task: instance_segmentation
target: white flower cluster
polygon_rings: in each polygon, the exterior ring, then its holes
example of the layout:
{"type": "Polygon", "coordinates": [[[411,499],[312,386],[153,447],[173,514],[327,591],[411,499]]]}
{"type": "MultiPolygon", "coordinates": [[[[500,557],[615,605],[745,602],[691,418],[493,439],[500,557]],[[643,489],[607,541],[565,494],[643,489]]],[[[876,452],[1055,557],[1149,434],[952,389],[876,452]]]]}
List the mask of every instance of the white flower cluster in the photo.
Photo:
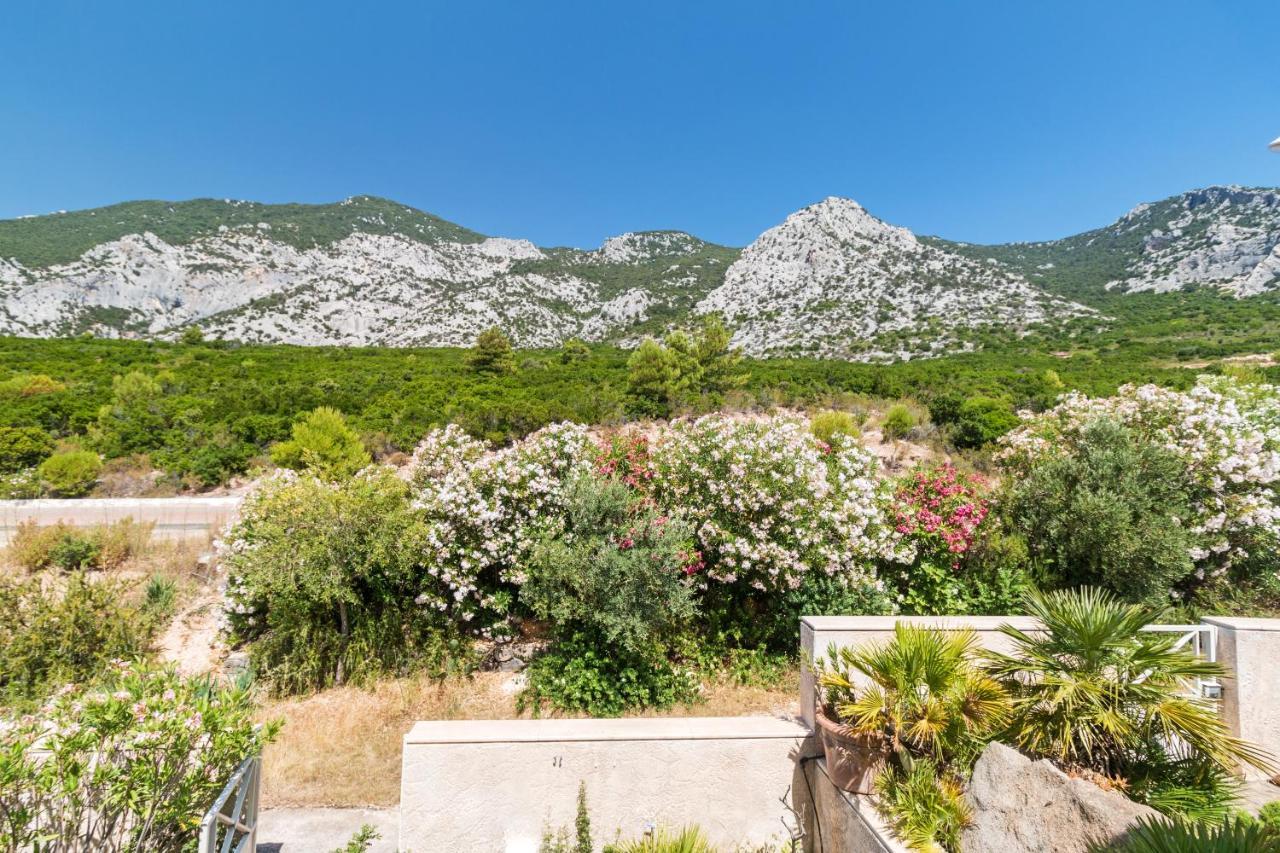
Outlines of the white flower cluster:
{"type": "Polygon", "coordinates": [[[691,422],[677,422],[654,441],[650,458],[654,470],[653,493],[659,505],[681,511],[692,522],[709,567],[707,578],[728,584],[742,579],[758,590],[770,592],[797,587],[808,569],[875,583],[869,564],[875,557],[896,557],[897,539],[882,512],[884,484],[876,477],[876,458],[854,441],[844,439],[829,447],[814,439],[805,420],[790,415],[758,420],[737,420],[722,416],[707,416],[691,422]]]}
{"type": "Polygon", "coordinates": [[[485,596],[485,581],[499,580],[518,585],[522,582],[521,563],[539,536],[555,532],[563,523],[564,496],[568,482],[592,469],[594,446],[584,426],[561,422],[545,428],[508,447],[491,452],[454,425],[430,433],[415,453],[414,486],[416,507],[423,512],[429,524],[425,562],[428,573],[439,583],[424,589],[417,602],[441,610],[456,610],[463,619],[471,619],[476,605],[487,608],[494,603],[485,596]]]}
{"type": "Polygon", "coordinates": [[[1003,438],[997,460],[1014,472],[1023,471],[1037,460],[1054,453],[1092,421],[1110,417],[1163,446],[1184,461],[1194,487],[1194,518],[1183,520],[1204,542],[1190,553],[1200,572],[1219,573],[1261,549],[1274,549],[1280,541],[1280,389],[1270,385],[1242,383],[1228,377],[1202,376],[1190,391],[1183,393],[1150,385],[1121,387],[1114,397],[1092,399],[1075,392],[1062,396],[1055,408],[1038,415],[1023,413],[1024,425],[1003,438]]]}

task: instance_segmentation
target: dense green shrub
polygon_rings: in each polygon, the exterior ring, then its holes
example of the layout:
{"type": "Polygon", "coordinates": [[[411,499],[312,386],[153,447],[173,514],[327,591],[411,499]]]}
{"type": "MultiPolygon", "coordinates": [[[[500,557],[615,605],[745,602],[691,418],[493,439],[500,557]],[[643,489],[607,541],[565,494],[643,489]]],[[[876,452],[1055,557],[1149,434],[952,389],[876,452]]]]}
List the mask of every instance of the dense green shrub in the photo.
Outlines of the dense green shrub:
{"type": "Polygon", "coordinates": [[[1025,536],[1032,555],[1043,563],[1051,581],[1062,586],[1101,585],[1128,599],[1167,602],[1170,590],[1190,575],[1194,568],[1190,555],[1198,540],[1182,521],[1192,516],[1186,468],[1171,452],[1143,439],[1114,421],[1102,418],[1083,428],[1071,446],[1038,462],[1009,485],[1008,512],[1013,527],[1025,536]]]}
{"type": "Polygon", "coordinates": [[[602,653],[615,648],[634,654],[664,654],[673,639],[691,627],[697,611],[691,586],[690,568],[697,560],[692,532],[682,520],[659,515],[656,510],[638,501],[634,492],[618,480],[582,477],[569,486],[563,530],[536,545],[529,558],[526,578],[520,589],[520,600],[537,616],[550,622],[555,632],[594,637],[602,653]]]}
{"type": "Polygon", "coordinates": [[[130,587],[116,581],[91,581],[79,573],[70,575],[64,583],[45,585],[39,578],[13,579],[0,575],[0,612],[6,614],[0,622],[0,698],[6,703],[22,706],[34,702],[56,686],[93,679],[105,670],[112,660],[132,658],[146,651],[161,614],[130,603],[130,587]]]}
{"type": "Polygon", "coordinates": [[[881,431],[886,440],[896,440],[904,438],[916,428],[918,422],[916,417],[906,405],[899,403],[894,403],[887,411],[881,424],[881,431]]]}
{"type": "Polygon", "coordinates": [[[337,480],[350,477],[370,463],[371,458],[358,434],[348,426],[341,412],[328,407],[319,407],[293,425],[291,438],[272,447],[271,456],[274,463],[282,467],[297,470],[309,469],[322,478],[337,480]]]}
{"type": "Polygon", "coordinates": [[[993,441],[1016,427],[1020,421],[1008,402],[983,396],[976,396],[964,400],[955,411],[950,436],[957,447],[972,448],[980,447],[993,441]]]}
{"type": "Polygon", "coordinates": [[[37,469],[40,482],[46,492],[57,497],[81,497],[92,490],[102,469],[102,461],[100,455],[91,451],[74,450],[54,454],[43,461],[37,469]]]}
{"type": "Polygon", "coordinates": [[[55,445],[53,439],[42,429],[35,427],[0,427],[0,475],[14,473],[24,469],[37,466],[54,451],[55,445]]]}
{"type": "Polygon", "coordinates": [[[697,612],[691,585],[690,570],[697,559],[692,534],[682,521],[661,516],[619,480],[581,477],[568,486],[564,527],[535,546],[529,558],[527,575],[520,589],[520,600],[538,617],[549,620],[558,646],[537,660],[529,672],[529,702],[546,702],[563,709],[615,713],[632,706],[665,706],[687,697],[684,688],[688,680],[671,661],[674,641],[692,626],[697,612]],[[574,651],[582,654],[578,660],[566,659],[574,651]]]}
{"type": "Polygon", "coordinates": [[[860,437],[860,429],[857,421],[851,413],[843,411],[829,410],[824,410],[813,415],[810,421],[810,428],[814,436],[820,441],[830,445],[836,435],[852,438],[860,437]]]}
{"type": "Polygon", "coordinates": [[[202,815],[239,763],[274,738],[279,723],[258,727],[249,689],[216,684],[206,678],[183,678],[171,670],[135,662],[105,671],[91,686],[69,687],[58,692],[33,716],[0,721],[0,846],[7,850],[50,849],[113,851],[194,849],[194,834],[202,815]]]}
{"type": "Polygon", "coordinates": [[[233,641],[247,645],[253,666],[280,692],[297,692],[423,668],[441,672],[466,655],[448,620],[418,597],[430,579],[422,560],[428,552],[428,529],[409,501],[409,487],[389,469],[377,467],[333,484],[308,475],[279,474],[260,485],[242,504],[239,519],[224,538],[220,556],[228,571],[229,618],[233,641]]]}
{"type": "Polygon", "coordinates": [[[667,708],[676,704],[694,702],[698,696],[699,680],[694,672],[663,657],[650,654],[635,655],[601,648],[594,638],[580,634],[561,639],[533,660],[527,669],[528,685],[519,698],[519,707],[537,712],[544,704],[559,709],[602,717],[617,716],[630,709],[667,708]]]}

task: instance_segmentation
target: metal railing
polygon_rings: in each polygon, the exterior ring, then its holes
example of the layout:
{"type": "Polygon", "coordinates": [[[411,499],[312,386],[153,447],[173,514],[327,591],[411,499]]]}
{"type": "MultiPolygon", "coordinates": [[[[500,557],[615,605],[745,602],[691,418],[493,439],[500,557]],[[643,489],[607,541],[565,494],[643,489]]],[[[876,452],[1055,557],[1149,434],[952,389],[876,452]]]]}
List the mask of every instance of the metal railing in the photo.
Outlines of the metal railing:
{"type": "Polygon", "coordinates": [[[256,847],[260,782],[261,757],[253,754],[241,763],[203,818],[200,826],[198,853],[253,853],[256,847]]]}
{"type": "MultiPolygon", "coordinates": [[[[1180,635],[1171,648],[1175,650],[1189,647],[1195,656],[1211,663],[1217,663],[1217,626],[1206,624],[1175,624],[1167,625],[1153,624],[1145,626],[1143,630],[1149,632],[1176,634],[1180,635]]],[[[1222,686],[1216,678],[1201,679],[1197,677],[1189,692],[1196,697],[1211,699],[1221,699],[1222,686]]],[[[1139,676],[1134,683],[1141,683],[1151,674],[1147,672],[1139,676]]]]}

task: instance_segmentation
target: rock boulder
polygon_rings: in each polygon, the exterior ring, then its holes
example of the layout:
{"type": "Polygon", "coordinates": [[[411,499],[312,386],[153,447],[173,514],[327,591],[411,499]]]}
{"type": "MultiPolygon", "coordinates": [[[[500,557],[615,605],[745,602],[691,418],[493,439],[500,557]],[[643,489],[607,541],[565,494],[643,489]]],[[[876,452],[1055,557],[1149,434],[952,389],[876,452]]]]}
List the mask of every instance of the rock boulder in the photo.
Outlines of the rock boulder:
{"type": "Polygon", "coordinates": [[[1087,853],[1090,842],[1119,840],[1133,823],[1143,816],[1159,816],[1153,809],[1133,801],[1118,792],[1108,791],[1087,780],[1069,777],[1047,760],[1032,760],[1004,744],[991,743],[978,760],[966,796],[973,813],[974,823],[963,832],[961,848],[968,853],[1087,853]]]}

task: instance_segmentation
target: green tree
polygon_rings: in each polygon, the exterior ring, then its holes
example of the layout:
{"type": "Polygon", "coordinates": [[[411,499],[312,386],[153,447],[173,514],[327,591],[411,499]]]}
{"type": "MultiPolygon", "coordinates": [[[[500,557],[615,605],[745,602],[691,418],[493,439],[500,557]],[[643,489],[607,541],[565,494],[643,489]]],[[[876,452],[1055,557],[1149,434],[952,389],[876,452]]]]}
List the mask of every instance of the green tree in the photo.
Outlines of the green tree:
{"type": "Polygon", "coordinates": [[[679,365],[670,351],[657,341],[647,337],[633,352],[627,361],[627,389],[630,409],[638,414],[653,417],[665,417],[670,415],[679,380],[679,365]]]}
{"type": "Polygon", "coordinates": [[[109,458],[150,451],[163,446],[169,424],[165,403],[165,390],[161,379],[139,371],[132,371],[112,379],[112,402],[99,408],[95,428],[91,434],[92,444],[109,458]]]}
{"type": "Polygon", "coordinates": [[[474,372],[500,375],[514,372],[516,365],[511,340],[495,325],[481,332],[467,356],[467,363],[474,372]]]}
{"type": "Polygon", "coordinates": [[[197,325],[193,325],[186,328],[181,334],[179,339],[181,343],[188,345],[198,345],[204,343],[204,336],[201,328],[197,325]]]}
{"type": "Polygon", "coordinates": [[[560,353],[560,360],[562,364],[571,364],[583,361],[590,357],[591,352],[586,343],[579,339],[575,338],[570,338],[562,345],[560,353]]]}
{"type": "Polygon", "coordinates": [[[11,473],[35,466],[52,453],[55,446],[53,439],[44,430],[34,427],[0,427],[0,475],[11,473]]]}
{"type": "Polygon", "coordinates": [[[309,469],[326,479],[337,480],[351,476],[369,464],[371,458],[358,434],[348,426],[341,412],[328,407],[319,407],[292,426],[291,439],[277,444],[271,450],[272,461],[279,466],[296,470],[309,469]]]}
{"type": "Polygon", "coordinates": [[[742,352],[731,344],[732,332],[725,324],[719,312],[703,315],[695,332],[694,349],[700,372],[699,383],[700,390],[718,399],[727,391],[744,384],[748,376],[742,368],[742,352]]]}

